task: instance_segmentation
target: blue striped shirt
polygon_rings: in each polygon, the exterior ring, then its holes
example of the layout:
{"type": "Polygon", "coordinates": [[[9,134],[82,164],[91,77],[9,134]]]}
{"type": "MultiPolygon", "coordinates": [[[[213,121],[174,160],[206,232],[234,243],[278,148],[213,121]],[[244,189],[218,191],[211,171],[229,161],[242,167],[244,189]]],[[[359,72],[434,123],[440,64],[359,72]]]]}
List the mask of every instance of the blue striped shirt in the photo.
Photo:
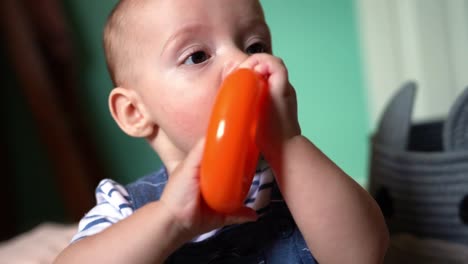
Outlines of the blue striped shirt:
{"type": "MultiPolygon", "coordinates": [[[[72,243],[82,238],[96,234],[102,231],[113,224],[131,215],[134,211],[129,195],[124,186],[110,179],[104,179],[99,184],[95,192],[97,204],[80,220],[77,234],[72,238],[72,243]]],[[[274,183],[274,177],[272,171],[265,162],[261,162],[258,167],[254,177],[249,191],[245,201],[245,205],[255,210],[260,215],[267,211],[271,198],[271,190],[274,183]]],[[[201,235],[193,239],[193,242],[197,242],[202,241],[216,234],[219,229],[216,229],[201,235]]]]}

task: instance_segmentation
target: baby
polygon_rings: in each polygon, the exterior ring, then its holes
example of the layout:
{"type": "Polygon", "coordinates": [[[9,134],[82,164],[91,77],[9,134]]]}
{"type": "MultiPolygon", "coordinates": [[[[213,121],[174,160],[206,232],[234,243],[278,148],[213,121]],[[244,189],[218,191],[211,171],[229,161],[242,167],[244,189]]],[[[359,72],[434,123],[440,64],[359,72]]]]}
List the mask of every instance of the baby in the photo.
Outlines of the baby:
{"type": "Polygon", "coordinates": [[[108,179],[100,183],[96,193],[98,205],[83,218],[73,241],[56,259],[57,263],[220,263],[381,263],[386,250],[388,235],[380,210],[370,195],[334,164],[306,138],[302,136],[297,116],[296,94],[288,79],[287,69],[282,60],[272,55],[271,36],[258,0],[125,0],[119,2],[109,19],[104,32],[104,43],[108,66],[115,86],[109,97],[109,105],[113,117],[121,129],[130,136],[145,138],[160,157],[164,165],[163,169],[124,187],[108,179]],[[228,74],[239,68],[248,68],[267,78],[270,99],[258,128],[257,144],[264,158],[259,164],[245,207],[231,215],[224,215],[211,210],[201,198],[199,188],[199,168],[204,145],[204,137],[217,89],[228,74]]]}

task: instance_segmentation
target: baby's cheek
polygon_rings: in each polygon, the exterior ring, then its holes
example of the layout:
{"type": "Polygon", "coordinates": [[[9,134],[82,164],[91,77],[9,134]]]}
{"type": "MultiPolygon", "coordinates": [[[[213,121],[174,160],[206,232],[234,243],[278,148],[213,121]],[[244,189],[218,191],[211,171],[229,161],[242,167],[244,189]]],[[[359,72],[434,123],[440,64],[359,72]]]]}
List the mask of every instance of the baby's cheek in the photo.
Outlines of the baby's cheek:
{"type": "Polygon", "coordinates": [[[175,117],[173,121],[176,125],[175,129],[178,130],[177,133],[179,138],[177,140],[183,144],[185,149],[191,149],[197,141],[205,135],[208,124],[209,116],[209,111],[203,107],[199,108],[192,108],[189,112],[181,113],[175,117]]]}
{"type": "Polygon", "coordinates": [[[179,98],[170,97],[174,100],[169,104],[171,108],[167,107],[165,108],[168,119],[166,120],[171,129],[173,140],[186,151],[191,149],[197,141],[205,135],[207,129],[215,94],[215,90],[212,95],[208,90],[200,90],[201,92],[197,94],[185,94],[187,95],[180,94],[179,98]]]}

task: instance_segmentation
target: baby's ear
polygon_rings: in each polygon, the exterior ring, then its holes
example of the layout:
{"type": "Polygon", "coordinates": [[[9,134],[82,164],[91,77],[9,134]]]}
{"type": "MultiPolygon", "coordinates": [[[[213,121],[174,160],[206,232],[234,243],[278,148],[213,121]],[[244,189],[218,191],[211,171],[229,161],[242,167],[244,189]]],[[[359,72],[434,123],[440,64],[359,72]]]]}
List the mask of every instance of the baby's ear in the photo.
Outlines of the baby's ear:
{"type": "Polygon", "coordinates": [[[109,106],[112,116],[121,129],[127,134],[133,137],[146,137],[151,135],[154,131],[155,125],[149,115],[140,99],[139,95],[134,90],[117,87],[112,90],[109,96],[109,106]]]}

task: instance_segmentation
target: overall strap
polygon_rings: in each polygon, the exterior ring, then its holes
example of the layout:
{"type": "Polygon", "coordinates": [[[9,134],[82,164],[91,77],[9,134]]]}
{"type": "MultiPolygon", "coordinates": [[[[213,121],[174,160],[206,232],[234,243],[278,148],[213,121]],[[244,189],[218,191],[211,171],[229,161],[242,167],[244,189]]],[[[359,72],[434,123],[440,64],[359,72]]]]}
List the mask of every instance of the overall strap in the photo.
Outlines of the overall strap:
{"type": "Polygon", "coordinates": [[[163,166],[161,169],[146,176],[130,184],[126,185],[126,188],[129,194],[133,209],[136,210],[141,207],[148,203],[159,200],[161,196],[165,186],[167,183],[168,177],[166,169],[163,166]]]}

